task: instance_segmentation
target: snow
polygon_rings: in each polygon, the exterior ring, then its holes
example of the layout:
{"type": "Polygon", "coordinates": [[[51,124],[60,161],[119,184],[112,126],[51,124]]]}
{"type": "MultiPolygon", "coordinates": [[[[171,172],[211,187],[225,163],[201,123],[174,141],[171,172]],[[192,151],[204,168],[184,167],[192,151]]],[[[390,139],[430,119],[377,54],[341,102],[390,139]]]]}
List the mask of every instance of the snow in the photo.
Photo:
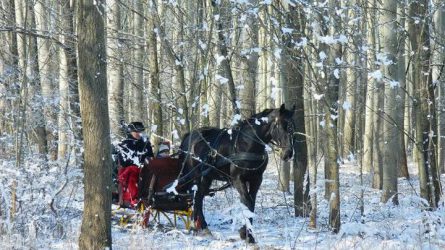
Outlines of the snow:
{"type": "Polygon", "coordinates": [[[375,79],[376,80],[381,80],[383,77],[383,75],[381,71],[379,70],[378,70],[368,73],[368,77],[371,78],[375,79]]]}
{"type": "Polygon", "coordinates": [[[343,110],[348,111],[346,110],[350,110],[351,106],[351,103],[347,101],[344,101],[342,105],[343,110]]]}
{"type": "Polygon", "coordinates": [[[324,61],[327,57],[326,53],[324,51],[320,51],[319,53],[319,57],[321,61],[324,61]]]}
{"type": "Polygon", "coordinates": [[[276,59],[280,59],[281,58],[281,54],[282,50],[283,49],[277,48],[276,47],[273,54],[276,59]]]}
{"type": "MultiPolygon", "coordinates": [[[[250,212],[239,201],[239,194],[232,188],[218,193],[213,197],[207,197],[204,201],[204,211],[212,236],[196,235],[186,230],[183,224],[179,223],[177,228],[168,227],[167,218],[161,218],[161,225],[152,225],[146,230],[135,224],[120,227],[114,220],[112,228],[113,249],[162,249],[331,249],[442,249],[445,244],[445,209],[442,201],[439,208],[434,211],[425,210],[427,202],[419,197],[419,187],[417,171],[413,163],[409,164],[411,179],[399,178],[398,192],[400,205],[384,204],[380,201],[381,191],[370,188],[371,177],[368,173],[363,176],[364,184],[360,185],[359,168],[352,157],[350,162],[340,165],[341,228],[339,234],[334,234],[329,230],[328,221],[329,202],[323,198],[325,181],[322,163],[318,168],[318,177],[316,190],[318,201],[317,229],[308,228],[308,218],[293,217],[293,195],[277,191],[279,157],[271,154],[262,186],[258,194],[255,212],[250,212]],[[249,223],[249,218],[253,218],[252,231],[257,241],[254,246],[239,239],[238,230],[244,223],[249,223]],[[364,215],[360,216],[359,199],[362,189],[364,193],[364,215]]],[[[17,187],[21,192],[20,201],[30,205],[21,207],[22,211],[14,220],[0,220],[4,232],[0,236],[0,249],[76,249],[81,225],[83,201],[82,173],[73,167],[69,167],[66,175],[60,172],[61,168],[49,171],[34,172],[38,165],[31,163],[19,173],[6,167],[11,162],[0,161],[0,189],[2,202],[8,202],[10,178],[3,178],[12,174],[19,176],[33,174],[35,187],[45,180],[48,190],[57,188],[63,179],[70,178],[68,186],[56,199],[57,216],[52,213],[45,202],[34,202],[43,200],[42,193],[29,185],[17,187]]],[[[123,211],[112,210],[115,214],[123,211]]]]}
{"type": "Polygon", "coordinates": [[[231,122],[231,126],[233,126],[237,124],[242,118],[243,117],[239,114],[235,114],[233,117],[232,121],[231,122]]]}
{"type": "Polygon", "coordinates": [[[338,69],[334,69],[333,73],[336,79],[340,79],[340,70],[338,69]]]}
{"type": "Polygon", "coordinates": [[[174,130],[170,133],[174,136],[172,137],[177,140],[180,139],[179,134],[177,130],[174,130]]]}
{"type": "Polygon", "coordinates": [[[174,193],[176,196],[178,193],[176,189],[176,188],[178,184],[178,180],[177,178],[169,188],[167,188],[166,192],[170,193],[174,193]]]}
{"type": "Polygon", "coordinates": [[[215,78],[220,84],[221,85],[228,83],[229,79],[226,78],[222,76],[217,74],[215,77],[215,78]]]}
{"type": "Polygon", "coordinates": [[[290,28],[282,27],[282,29],[281,29],[283,34],[291,34],[292,33],[294,29],[290,28]]]}
{"type": "Polygon", "coordinates": [[[216,58],[216,61],[217,65],[220,65],[222,61],[223,61],[227,58],[222,55],[218,55],[216,58]]]}
{"type": "Polygon", "coordinates": [[[210,106],[208,104],[204,104],[203,106],[202,104],[202,110],[201,115],[205,116],[203,117],[208,117],[209,109],[210,111],[210,106]]]}
{"type": "Polygon", "coordinates": [[[314,99],[318,101],[319,100],[321,100],[324,96],[324,94],[322,94],[314,93],[313,95],[314,99]]]}
{"type": "Polygon", "coordinates": [[[390,81],[389,82],[390,86],[392,89],[396,88],[400,86],[400,83],[397,81],[392,80],[390,81]]]}

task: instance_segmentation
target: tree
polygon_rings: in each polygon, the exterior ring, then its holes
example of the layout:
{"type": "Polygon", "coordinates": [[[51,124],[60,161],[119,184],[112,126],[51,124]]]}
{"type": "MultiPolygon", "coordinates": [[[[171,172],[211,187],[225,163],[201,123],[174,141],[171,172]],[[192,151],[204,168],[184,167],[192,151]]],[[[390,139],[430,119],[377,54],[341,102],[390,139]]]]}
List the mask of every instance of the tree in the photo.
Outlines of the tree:
{"type": "MultiPolygon", "coordinates": [[[[157,125],[156,133],[163,135],[164,131],[164,128],[162,120],[163,118],[163,114],[161,105],[162,99],[161,85],[159,77],[158,50],[157,35],[155,31],[156,29],[154,14],[156,10],[153,8],[157,7],[153,3],[149,10],[151,18],[149,19],[147,31],[149,56],[149,67],[150,71],[149,75],[150,79],[150,90],[152,97],[152,101],[150,104],[153,116],[152,118],[153,124],[157,125]]],[[[153,139],[154,145],[158,145],[159,139],[158,137],[153,139]]]]}
{"type": "Polygon", "coordinates": [[[383,62],[383,72],[386,79],[384,90],[385,97],[384,104],[385,119],[383,124],[384,136],[383,140],[385,141],[383,159],[384,164],[382,168],[383,185],[382,201],[386,203],[391,197],[394,204],[398,204],[397,191],[397,173],[401,162],[400,149],[401,144],[400,141],[401,137],[399,132],[400,124],[396,123],[399,110],[396,108],[399,106],[397,97],[398,91],[399,78],[397,64],[398,45],[397,34],[394,30],[397,30],[397,0],[389,0],[384,2],[383,7],[383,12],[381,20],[383,24],[382,35],[382,45],[386,58],[387,62],[383,62]]]}
{"type": "Polygon", "coordinates": [[[109,118],[108,113],[106,64],[106,46],[104,21],[105,19],[104,0],[80,0],[78,7],[77,31],[78,37],[79,73],[79,85],[81,105],[81,113],[83,126],[84,146],[84,211],[79,242],[79,249],[96,249],[111,248],[112,244],[111,233],[111,185],[111,150],[109,118]]]}
{"type": "MultiPolygon", "coordinates": [[[[134,58],[136,63],[140,65],[144,65],[145,45],[145,38],[144,34],[145,28],[144,17],[144,9],[143,0],[136,0],[135,5],[136,11],[133,12],[133,17],[135,24],[134,30],[135,34],[135,47],[134,58]]],[[[142,67],[135,67],[135,72],[134,80],[135,78],[135,83],[132,89],[133,93],[133,99],[134,105],[131,111],[133,113],[129,114],[136,120],[147,121],[147,113],[148,113],[144,107],[144,93],[146,93],[144,81],[144,73],[142,67]]]]}
{"type": "MultiPolygon", "coordinates": [[[[38,151],[40,155],[40,158],[45,159],[47,158],[48,149],[47,140],[47,133],[45,127],[46,122],[45,119],[44,112],[42,108],[42,99],[41,84],[39,70],[38,51],[37,38],[34,36],[29,36],[29,53],[31,64],[29,70],[31,71],[29,75],[31,76],[30,83],[31,109],[29,113],[30,116],[29,123],[36,133],[33,137],[38,147],[38,151]]],[[[29,6],[30,24],[31,28],[34,29],[36,28],[36,24],[34,6],[29,6]]]]}
{"type": "MultiPolygon", "coordinates": [[[[308,193],[309,186],[306,187],[306,193],[304,193],[304,178],[307,171],[308,161],[308,154],[305,121],[304,90],[304,76],[303,51],[301,47],[296,47],[295,43],[301,41],[305,25],[305,18],[301,6],[293,6],[289,4],[285,9],[284,23],[285,25],[282,29],[289,29],[293,31],[288,34],[282,34],[282,49],[280,75],[280,80],[284,87],[284,100],[288,108],[295,107],[296,111],[294,115],[294,147],[293,168],[294,192],[294,198],[295,216],[303,216],[307,215],[308,193]]],[[[280,168],[281,177],[280,180],[280,185],[289,189],[289,178],[288,167],[284,162],[280,168]]]]}
{"type": "MultiPolygon", "coordinates": [[[[45,119],[46,123],[46,133],[49,153],[52,160],[56,160],[58,148],[57,143],[58,138],[57,131],[58,127],[57,114],[57,107],[54,100],[53,92],[56,88],[54,63],[51,59],[55,54],[50,40],[42,37],[37,37],[38,51],[39,76],[41,84],[45,119]]],[[[49,2],[40,1],[36,1],[35,6],[36,28],[41,31],[48,32],[50,28],[50,24],[49,17],[50,17],[49,10],[50,9],[49,2]]]]}
{"type": "MultiPolygon", "coordinates": [[[[325,101],[323,107],[324,117],[324,131],[326,140],[324,144],[325,164],[325,177],[326,181],[325,188],[325,198],[329,200],[329,225],[334,232],[338,232],[340,228],[340,204],[339,181],[339,157],[337,128],[338,106],[338,98],[340,82],[337,72],[339,72],[339,66],[335,63],[335,59],[342,57],[341,45],[337,42],[330,45],[326,42],[320,40],[320,52],[318,53],[324,62],[322,79],[318,90],[322,90],[325,96],[325,101]]],[[[321,9],[319,14],[320,30],[320,37],[330,36],[335,37],[341,29],[341,21],[338,15],[332,14],[340,7],[335,0],[330,0],[327,8],[321,9]],[[324,18],[329,16],[329,19],[324,18]]]]}
{"type": "Polygon", "coordinates": [[[228,52],[228,39],[224,31],[225,27],[223,26],[228,24],[227,19],[229,12],[230,2],[222,1],[223,3],[219,1],[212,0],[212,3],[215,15],[219,16],[218,20],[216,21],[218,37],[218,44],[219,52],[224,58],[221,63],[224,71],[227,77],[228,87],[230,95],[230,101],[232,105],[232,109],[234,114],[240,114],[240,111],[237,98],[234,79],[232,69],[230,63],[230,58],[228,52]]]}
{"type": "Polygon", "coordinates": [[[445,8],[442,1],[436,0],[434,2],[438,9],[434,14],[434,25],[435,39],[433,48],[433,65],[435,65],[433,69],[433,83],[436,82],[439,88],[436,91],[438,95],[437,111],[438,128],[437,159],[437,164],[441,169],[438,170],[445,174],[445,104],[445,8]]]}
{"type": "Polygon", "coordinates": [[[107,17],[107,29],[108,33],[107,42],[107,55],[109,62],[107,65],[107,70],[110,90],[108,99],[109,103],[110,124],[112,136],[123,136],[124,134],[119,124],[121,120],[124,120],[124,102],[123,98],[124,92],[124,82],[123,75],[124,67],[122,62],[121,43],[121,13],[119,1],[114,0],[110,4],[110,11],[107,17]]]}
{"type": "Polygon", "coordinates": [[[411,2],[409,8],[409,14],[411,17],[409,23],[409,34],[410,42],[413,54],[412,56],[413,68],[412,72],[414,95],[413,113],[415,116],[415,147],[416,159],[419,171],[420,191],[421,197],[427,200],[432,208],[436,208],[442,192],[439,177],[436,155],[436,150],[435,145],[437,145],[437,133],[434,88],[432,81],[430,63],[431,58],[429,26],[430,22],[428,14],[429,1],[424,0],[420,1],[411,2]]]}

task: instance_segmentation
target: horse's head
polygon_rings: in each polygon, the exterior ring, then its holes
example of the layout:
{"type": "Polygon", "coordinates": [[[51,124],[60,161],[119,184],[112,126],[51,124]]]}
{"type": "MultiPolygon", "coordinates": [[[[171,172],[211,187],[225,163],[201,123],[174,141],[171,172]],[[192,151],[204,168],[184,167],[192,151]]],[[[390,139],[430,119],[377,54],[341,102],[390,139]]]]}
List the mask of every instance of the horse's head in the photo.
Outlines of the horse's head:
{"type": "Polygon", "coordinates": [[[288,110],[285,108],[285,104],[282,104],[280,108],[275,110],[271,113],[272,119],[269,132],[271,137],[271,143],[280,148],[281,153],[280,157],[285,161],[287,161],[291,159],[293,155],[293,141],[294,127],[293,116],[295,109],[295,105],[292,110],[288,110]]]}

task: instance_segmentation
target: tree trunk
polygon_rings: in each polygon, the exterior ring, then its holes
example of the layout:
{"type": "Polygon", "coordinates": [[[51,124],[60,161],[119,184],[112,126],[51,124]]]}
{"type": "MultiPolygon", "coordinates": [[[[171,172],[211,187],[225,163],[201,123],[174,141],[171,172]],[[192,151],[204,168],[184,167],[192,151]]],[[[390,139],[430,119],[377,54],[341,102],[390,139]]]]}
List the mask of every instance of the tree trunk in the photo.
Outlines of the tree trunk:
{"type": "MultiPolygon", "coordinates": [[[[324,52],[327,56],[325,63],[326,64],[323,68],[324,72],[323,85],[322,84],[326,100],[324,107],[324,127],[326,139],[324,151],[325,153],[325,198],[329,200],[329,223],[331,230],[336,233],[340,230],[340,205],[339,182],[339,156],[337,130],[338,104],[339,84],[340,86],[339,78],[335,76],[335,71],[339,70],[339,66],[335,63],[335,58],[342,58],[341,46],[337,43],[330,45],[321,43],[320,50],[324,52]]],[[[323,10],[323,15],[320,14],[321,31],[323,36],[329,35],[334,36],[341,30],[341,21],[338,15],[333,14],[335,9],[340,7],[338,1],[330,0],[329,7],[323,10]],[[328,25],[323,17],[330,17],[332,23],[328,25]]]]}
{"type": "Polygon", "coordinates": [[[212,3],[215,15],[219,15],[219,19],[216,21],[218,37],[218,43],[219,53],[225,58],[221,62],[224,72],[226,73],[228,82],[227,82],[229,90],[230,96],[230,100],[232,105],[232,109],[234,114],[240,114],[239,106],[235,88],[235,84],[228,54],[228,47],[229,39],[226,37],[227,27],[224,27],[225,23],[227,25],[228,18],[230,6],[230,2],[226,2],[222,4],[218,1],[212,0],[212,3]]]}
{"type": "MultiPolygon", "coordinates": [[[[433,64],[436,65],[433,69],[433,83],[437,84],[438,88],[436,91],[438,95],[437,111],[438,131],[437,158],[437,163],[440,172],[445,173],[445,64],[445,9],[442,4],[442,7],[437,10],[434,15],[435,39],[437,40],[433,50],[433,64]]],[[[442,1],[436,0],[434,5],[438,6],[442,1]]]]}
{"type": "Polygon", "coordinates": [[[431,74],[430,63],[431,56],[430,45],[429,24],[428,19],[423,20],[428,14],[429,1],[425,0],[411,3],[409,11],[411,17],[417,17],[421,18],[423,22],[416,22],[411,18],[409,22],[409,33],[413,55],[413,79],[414,99],[413,110],[415,117],[416,144],[415,148],[417,156],[417,163],[419,170],[420,191],[421,197],[429,201],[430,206],[436,209],[441,193],[441,187],[438,178],[436,155],[435,143],[437,132],[435,112],[435,100],[431,74]]]}
{"type": "Polygon", "coordinates": [[[112,247],[111,230],[111,188],[111,164],[110,131],[108,111],[107,92],[106,61],[105,18],[105,0],[80,0],[78,8],[78,22],[77,26],[79,59],[79,84],[84,141],[84,211],[79,240],[79,249],[100,249],[112,247]]]}
{"type": "MultiPolygon", "coordinates": [[[[163,118],[163,114],[161,106],[162,97],[161,92],[161,85],[159,77],[158,52],[157,36],[155,30],[155,21],[153,18],[153,14],[148,16],[152,16],[149,20],[147,29],[147,33],[149,58],[149,66],[150,88],[151,94],[154,98],[151,99],[150,108],[153,112],[152,123],[157,126],[156,133],[162,136],[164,135],[164,129],[162,120],[163,118]]],[[[158,137],[152,137],[152,142],[156,147],[161,139],[158,137]]],[[[155,6],[149,9],[149,13],[153,13],[155,6]]]]}
{"type": "MultiPolygon", "coordinates": [[[[407,86],[406,75],[406,67],[405,52],[406,36],[405,32],[399,32],[398,35],[397,74],[400,87],[398,89],[398,95],[401,97],[397,99],[397,110],[396,122],[398,125],[398,129],[400,137],[399,139],[400,143],[399,149],[400,151],[400,162],[399,167],[398,176],[401,177],[409,178],[408,165],[407,155],[406,150],[406,146],[407,142],[405,138],[405,133],[409,133],[409,130],[406,130],[405,117],[406,112],[405,111],[406,107],[405,103],[407,86]]],[[[398,29],[405,29],[406,17],[405,10],[406,6],[403,4],[398,4],[397,12],[398,20],[398,29]]]]}
{"type": "MultiPolygon", "coordinates": [[[[41,85],[39,70],[37,37],[33,36],[29,36],[29,49],[30,47],[29,55],[31,63],[31,67],[29,67],[31,79],[30,79],[30,85],[31,107],[32,107],[29,111],[30,118],[28,123],[34,131],[32,137],[37,145],[39,154],[41,159],[47,159],[48,150],[46,129],[45,128],[46,120],[45,122],[44,110],[41,108],[44,106],[42,98],[41,85]]],[[[30,13],[30,27],[34,30],[36,27],[35,13],[33,7],[34,6],[28,6],[30,13]]]]}
{"type": "MultiPolygon", "coordinates": [[[[55,83],[54,70],[51,59],[56,56],[52,51],[50,40],[43,38],[37,38],[38,47],[39,69],[42,91],[43,103],[46,125],[46,130],[49,154],[51,159],[53,160],[57,159],[57,132],[58,128],[57,113],[58,103],[55,105],[55,99],[58,98],[54,96],[54,89],[58,90],[55,83]]],[[[44,32],[49,31],[49,13],[48,8],[50,8],[48,1],[37,1],[35,6],[36,20],[36,24],[37,30],[44,32]]]]}
{"type": "MultiPolygon", "coordinates": [[[[374,118],[375,114],[374,103],[375,98],[374,97],[376,94],[374,82],[365,78],[366,93],[365,110],[364,108],[365,114],[364,128],[363,141],[363,152],[362,167],[364,172],[371,173],[373,169],[374,161],[373,163],[374,147],[374,133],[375,127],[374,118]]],[[[365,11],[365,15],[367,20],[364,20],[364,27],[363,31],[367,36],[367,43],[371,45],[374,44],[374,40],[375,34],[374,28],[376,25],[375,17],[376,13],[375,9],[371,3],[368,2],[364,4],[365,11]]],[[[367,68],[372,68],[375,60],[375,49],[370,53],[365,52],[365,60],[368,64],[367,68]]],[[[376,0],[373,0],[374,5],[376,0]]]]}
{"type": "MultiPolygon", "coordinates": [[[[305,25],[305,21],[301,6],[294,6],[288,5],[284,11],[288,13],[285,17],[285,27],[292,29],[292,32],[288,34],[282,34],[283,40],[283,45],[280,66],[280,81],[283,85],[284,101],[288,108],[295,107],[296,111],[294,115],[294,122],[295,126],[294,139],[293,175],[294,185],[294,200],[295,216],[306,216],[308,213],[308,202],[309,182],[304,193],[304,178],[307,171],[308,159],[307,143],[305,123],[304,94],[304,72],[303,53],[302,49],[294,46],[293,41],[299,41],[304,30],[305,25]]],[[[289,191],[289,166],[284,162],[281,167],[280,176],[280,184],[283,191],[289,191]]]]}
{"type": "Polygon", "coordinates": [[[123,60],[121,40],[121,13],[119,1],[113,0],[110,4],[110,12],[107,17],[108,22],[107,25],[107,43],[108,45],[107,50],[108,60],[107,69],[110,89],[108,99],[109,103],[110,123],[112,138],[114,140],[125,135],[123,130],[120,125],[120,121],[124,119],[124,104],[123,100],[124,88],[124,77],[123,79],[124,67],[122,61],[123,60]]]}
{"type": "Polygon", "coordinates": [[[382,48],[389,62],[384,64],[383,69],[384,75],[387,80],[385,83],[384,90],[385,97],[384,102],[384,107],[385,117],[383,125],[383,139],[385,143],[383,151],[383,161],[382,176],[383,181],[382,185],[383,191],[381,199],[385,204],[391,197],[394,204],[398,204],[397,189],[397,174],[401,160],[400,149],[401,145],[400,140],[400,124],[397,124],[398,108],[398,100],[397,100],[399,84],[400,85],[397,65],[398,45],[396,29],[397,29],[397,0],[388,0],[383,3],[383,12],[381,20],[383,24],[382,33],[382,48]]]}
{"type": "Polygon", "coordinates": [[[73,36],[75,32],[74,26],[75,26],[74,16],[76,11],[76,7],[75,5],[77,1],[63,0],[63,4],[62,11],[63,15],[64,41],[66,57],[66,63],[68,72],[69,90],[70,119],[71,127],[73,131],[74,140],[71,144],[75,145],[75,151],[77,156],[81,157],[80,147],[77,145],[82,143],[83,138],[81,128],[80,106],[79,95],[78,82],[77,63],[77,59],[76,42],[73,36]]]}
{"type": "MultiPolygon", "coordinates": [[[[259,29],[258,20],[255,15],[250,15],[246,24],[250,29],[244,29],[244,23],[241,23],[242,27],[241,35],[243,40],[243,50],[249,51],[248,53],[241,55],[242,65],[242,83],[244,87],[240,92],[241,110],[241,114],[244,118],[248,118],[254,114],[256,109],[255,92],[256,94],[256,86],[258,79],[258,67],[259,53],[258,49],[259,41],[259,29]]],[[[253,5],[257,4],[258,0],[250,0],[250,3],[253,5]]]]}
{"type": "MultiPolygon", "coordinates": [[[[144,7],[143,0],[137,0],[135,3],[135,7],[138,12],[133,12],[135,25],[134,31],[135,33],[135,47],[134,51],[135,63],[137,65],[144,65],[145,44],[144,29],[144,7]]],[[[134,105],[132,110],[135,120],[146,122],[147,118],[147,114],[146,109],[144,105],[144,95],[145,91],[144,76],[143,67],[135,67],[134,71],[135,77],[135,83],[132,89],[133,93],[133,101],[134,105]]]]}

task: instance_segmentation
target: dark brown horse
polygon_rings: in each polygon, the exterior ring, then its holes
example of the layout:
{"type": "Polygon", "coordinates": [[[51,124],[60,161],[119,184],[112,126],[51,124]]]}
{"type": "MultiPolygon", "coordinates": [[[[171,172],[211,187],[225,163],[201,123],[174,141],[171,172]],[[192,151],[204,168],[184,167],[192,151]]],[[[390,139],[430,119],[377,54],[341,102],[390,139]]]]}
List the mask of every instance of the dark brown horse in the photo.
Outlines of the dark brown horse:
{"type": "MultiPolygon", "coordinates": [[[[294,110],[287,110],[284,104],[278,109],[268,109],[261,112],[244,121],[240,121],[230,129],[223,129],[208,127],[195,130],[185,135],[180,146],[180,161],[183,165],[183,172],[187,174],[180,180],[179,186],[197,186],[194,203],[194,212],[193,217],[196,230],[208,230],[206,221],[203,212],[203,202],[204,196],[208,195],[213,180],[220,180],[225,181],[234,187],[239,192],[241,201],[250,211],[254,212],[256,196],[262,182],[262,177],[268,163],[267,144],[271,144],[281,149],[281,158],[286,161],[293,157],[293,140],[294,126],[292,120],[294,110]]],[[[250,242],[255,242],[250,230],[245,225],[239,229],[241,239],[246,239],[250,242]]]]}

